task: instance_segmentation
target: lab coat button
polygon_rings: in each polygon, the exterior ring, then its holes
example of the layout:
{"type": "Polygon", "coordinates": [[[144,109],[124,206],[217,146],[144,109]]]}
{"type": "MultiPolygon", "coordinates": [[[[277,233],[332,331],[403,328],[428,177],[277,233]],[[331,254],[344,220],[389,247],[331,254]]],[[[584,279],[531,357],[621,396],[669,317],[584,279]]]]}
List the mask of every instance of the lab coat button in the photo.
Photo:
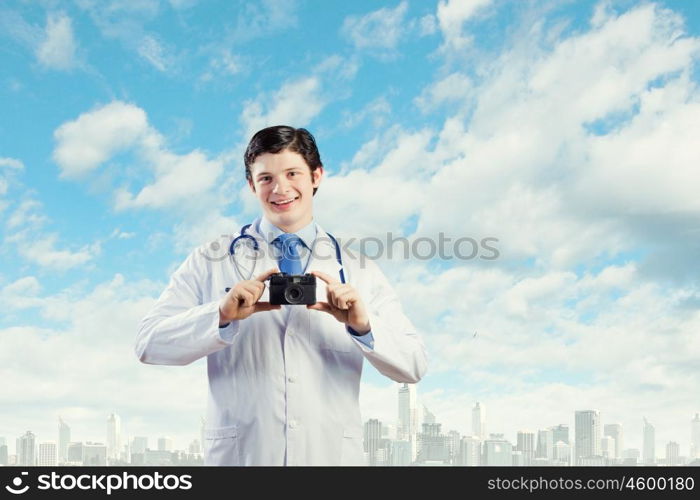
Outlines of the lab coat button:
{"type": "Polygon", "coordinates": [[[296,381],[296,378],[293,376],[289,376],[288,378],[288,382],[293,383],[297,382],[296,381]]]}
{"type": "Polygon", "coordinates": [[[296,420],[291,420],[289,423],[289,428],[291,429],[295,429],[297,426],[298,425],[296,420]]]}

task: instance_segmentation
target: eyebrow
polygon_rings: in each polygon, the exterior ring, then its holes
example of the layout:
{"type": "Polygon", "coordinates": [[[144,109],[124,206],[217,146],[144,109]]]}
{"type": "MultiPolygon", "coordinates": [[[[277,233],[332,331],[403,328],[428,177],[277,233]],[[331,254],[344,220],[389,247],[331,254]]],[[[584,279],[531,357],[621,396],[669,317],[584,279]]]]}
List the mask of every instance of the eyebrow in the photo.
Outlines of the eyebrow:
{"type": "MultiPolygon", "coordinates": [[[[282,171],[286,172],[294,170],[302,170],[303,168],[299,166],[293,166],[295,167],[290,167],[282,171]]],[[[255,177],[258,178],[261,176],[267,175],[271,175],[270,172],[264,171],[256,174],[255,177]]]]}

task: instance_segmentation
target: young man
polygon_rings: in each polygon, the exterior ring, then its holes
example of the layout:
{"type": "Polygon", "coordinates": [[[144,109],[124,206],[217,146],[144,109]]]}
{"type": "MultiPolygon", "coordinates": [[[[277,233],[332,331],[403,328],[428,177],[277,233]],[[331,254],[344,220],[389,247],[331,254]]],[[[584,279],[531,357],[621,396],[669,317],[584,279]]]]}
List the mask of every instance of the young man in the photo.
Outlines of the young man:
{"type": "Polygon", "coordinates": [[[427,366],[425,349],[412,324],[404,315],[397,296],[376,264],[343,252],[333,238],[313,221],[313,197],[325,174],[313,136],[304,129],[276,125],[255,133],[244,156],[248,184],[261,205],[262,215],[233,239],[224,237],[193,252],[178,269],[158,301],[142,321],[137,335],[136,353],[143,363],[182,365],[207,356],[209,384],[205,461],[209,465],[365,465],[358,397],[362,366],[365,358],[383,374],[398,382],[416,383],[423,377],[427,366]],[[309,273],[317,277],[317,303],[309,305],[270,305],[265,281],[278,270],[294,275],[309,273]],[[223,260],[207,258],[207,250],[214,242],[216,248],[231,248],[230,258],[223,260]]]}

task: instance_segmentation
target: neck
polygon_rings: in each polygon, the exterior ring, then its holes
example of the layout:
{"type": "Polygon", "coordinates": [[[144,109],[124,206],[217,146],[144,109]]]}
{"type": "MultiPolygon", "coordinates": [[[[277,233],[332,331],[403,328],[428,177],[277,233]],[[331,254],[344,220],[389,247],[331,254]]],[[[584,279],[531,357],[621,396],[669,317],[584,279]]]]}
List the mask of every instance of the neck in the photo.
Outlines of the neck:
{"type": "Polygon", "coordinates": [[[301,229],[302,229],[312,222],[313,218],[309,216],[309,218],[290,225],[277,225],[278,228],[286,233],[295,233],[301,229]]]}

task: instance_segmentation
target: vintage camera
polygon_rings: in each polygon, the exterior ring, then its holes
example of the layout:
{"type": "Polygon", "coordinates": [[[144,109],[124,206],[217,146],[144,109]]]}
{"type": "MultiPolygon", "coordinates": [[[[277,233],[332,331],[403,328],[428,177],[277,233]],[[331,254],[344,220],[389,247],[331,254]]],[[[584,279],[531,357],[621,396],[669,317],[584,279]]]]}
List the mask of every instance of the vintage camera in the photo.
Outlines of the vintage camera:
{"type": "Polygon", "coordinates": [[[308,305],[316,303],[316,278],[313,274],[295,275],[290,275],[283,273],[277,273],[270,276],[269,293],[269,302],[273,305],[280,305],[284,304],[291,305],[308,305]]]}

